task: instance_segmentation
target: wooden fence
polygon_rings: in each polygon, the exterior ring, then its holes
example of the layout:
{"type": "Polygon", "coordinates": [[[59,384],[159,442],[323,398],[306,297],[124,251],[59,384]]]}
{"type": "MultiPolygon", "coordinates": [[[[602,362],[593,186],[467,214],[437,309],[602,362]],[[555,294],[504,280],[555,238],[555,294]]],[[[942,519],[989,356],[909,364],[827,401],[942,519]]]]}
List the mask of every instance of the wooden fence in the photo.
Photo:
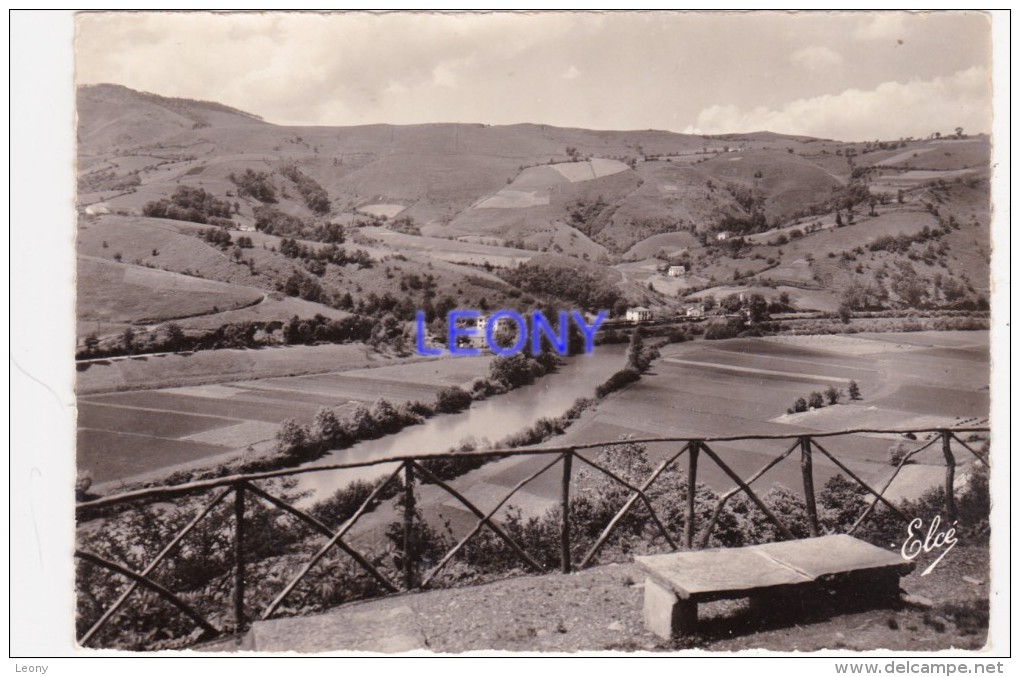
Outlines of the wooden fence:
{"type": "Polygon", "coordinates": [[[988,433],[988,427],[905,430],[863,429],[795,436],[769,435],[694,438],[659,437],[535,449],[500,449],[484,451],[395,457],[371,462],[303,467],[144,489],[79,503],[76,508],[82,522],[99,509],[207,493],[213,498],[140,571],[80,548],[74,556],[127,578],[130,584],[77,641],[86,646],[141,586],[165,599],[202,629],[202,640],[220,635],[225,629],[216,627],[177,594],[150,578],[152,573],[217,506],[233,497],[233,560],[232,629],[237,632],[248,624],[252,610],[245,605],[246,568],[244,558],[247,501],[258,500],[299,520],[326,538],[325,543],[257,616],[268,620],[309,572],[335,547],[344,553],[391,594],[427,587],[465,545],[485,528],[503,541],[526,568],[541,574],[546,569],[506,532],[495,516],[519,490],[558,464],[561,470],[560,497],[561,510],[559,571],[566,573],[589,566],[628,512],[640,501],[647,510],[652,523],[672,550],[706,547],[727,501],[742,491],[788,540],[795,536],[750,486],[799,449],[801,475],[810,536],[820,535],[813,467],[814,456],[819,453],[874,497],[847,533],[854,533],[880,502],[905,521],[912,519],[884,495],[908,460],[940,442],[945,462],[945,511],[951,522],[957,518],[954,488],[956,463],[954,442],[987,466],[988,459],[959,437],[963,433],[988,433]],[[411,553],[416,500],[415,483],[424,482],[440,487],[476,517],[476,525],[419,580],[412,557],[403,557],[402,581],[392,581],[344,539],[358,521],[394,482],[400,482],[403,495],[403,553],[411,553]],[[352,469],[394,463],[398,466],[363,502],[338,530],[255,485],[254,481],[352,469]],[[549,459],[536,471],[519,482],[490,511],[482,511],[460,492],[422,464],[425,460],[445,459],[460,461],[470,458],[494,460],[511,456],[535,456],[549,459]],[[574,463],[586,465],[627,489],[630,496],[579,561],[571,559],[570,498],[574,463]],[[876,490],[821,444],[842,436],[892,434],[924,439],[920,446],[902,457],[888,480],[876,490]],[[634,443],[667,443],[679,445],[639,484],[627,480],[578,452],[588,449],[634,443]],[[687,455],[686,517],[682,543],[677,543],[656,512],[647,491],[667,469],[687,455]],[[737,441],[786,442],[784,451],[743,480],[710,445],[737,441]],[[712,515],[698,532],[695,498],[700,459],[707,458],[734,482],[734,487],[720,496],[712,515]]]}

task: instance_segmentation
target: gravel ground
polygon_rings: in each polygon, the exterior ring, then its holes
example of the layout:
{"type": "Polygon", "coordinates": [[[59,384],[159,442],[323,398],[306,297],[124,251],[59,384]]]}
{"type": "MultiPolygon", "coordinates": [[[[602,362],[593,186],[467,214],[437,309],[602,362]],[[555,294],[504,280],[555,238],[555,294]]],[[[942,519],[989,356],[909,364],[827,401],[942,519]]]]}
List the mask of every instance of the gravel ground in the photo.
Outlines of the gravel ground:
{"type": "Polygon", "coordinates": [[[921,561],[914,573],[902,580],[902,587],[914,600],[897,608],[870,608],[857,602],[813,597],[770,605],[739,600],[702,604],[698,637],[666,643],[645,630],[642,615],[644,576],[633,563],[606,565],[567,575],[522,576],[474,586],[394,596],[347,605],[322,616],[284,619],[260,625],[243,644],[231,639],[208,646],[206,650],[268,650],[295,649],[302,652],[345,651],[401,652],[411,650],[439,653],[488,652],[674,652],[695,649],[724,652],[757,649],[789,652],[828,649],[866,650],[935,651],[952,648],[981,649],[987,638],[987,614],[980,611],[989,594],[987,547],[961,546],[938,565],[929,576],[919,576],[929,562],[921,561]]]}

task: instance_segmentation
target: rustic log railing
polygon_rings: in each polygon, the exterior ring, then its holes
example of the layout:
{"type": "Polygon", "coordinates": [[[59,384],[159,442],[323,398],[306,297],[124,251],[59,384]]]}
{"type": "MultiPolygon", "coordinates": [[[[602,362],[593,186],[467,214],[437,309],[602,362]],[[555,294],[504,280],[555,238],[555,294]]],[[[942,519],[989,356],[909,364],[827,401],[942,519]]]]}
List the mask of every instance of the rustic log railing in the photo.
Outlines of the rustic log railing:
{"type": "Polygon", "coordinates": [[[954,489],[956,462],[952,444],[956,443],[987,466],[990,460],[958,437],[962,433],[989,433],[988,426],[902,430],[866,429],[795,435],[757,435],[692,438],[662,437],[594,442],[567,446],[392,457],[370,462],[300,467],[137,490],[80,503],[76,507],[82,522],[99,509],[139,502],[150,502],[214,491],[214,497],[181,529],[140,572],[86,550],[77,549],[74,556],[128,579],[131,583],[78,640],[83,646],[91,642],[140,586],[155,592],[202,628],[201,641],[229,631],[242,631],[250,618],[245,602],[246,570],[245,566],[246,510],[249,501],[259,500],[295,518],[328,539],[258,616],[268,620],[298,585],[334,547],[348,556],[386,591],[394,593],[429,587],[437,576],[471,539],[487,528],[508,547],[527,569],[541,573],[546,569],[498,523],[495,516],[513,495],[557,464],[561,466],[560,572],[567,573],[588,566],[638,500],[644,505],[653,524],[673,551],[681,549],[652,506],[647,490],[686,453],[688,457],[683,548],[706,548],[726,502],[742,491],[787,540],[796,537],[750,486],[799,448],[801,475],[810,536],[820,535],[814,483],[814,452],[818,452],[873,497],[847,533],[855,532],[880,502],[908,523],[911,518],[884,496],[907,461],[940,441],[945,463],[945,511],[952,521],[956,516],[954,489]],[[234,497],[232,628],[217,628],[178,595],[151,578],[154,571],[208,515],[232,493],[234,497]],[[340,471],[394,463],[398,466],[369,495],[342,525],[334,530],[311,515],[255,485],[255,481],[333,471],[340,471]],[[481,510],[455,488],[424,466],[424,460],[480,458],[493,460],[513,456],[550,456],[551,460],[517,484],[488,513],[481,510]],[[412,552],[416,509],[415,480],[441,488],[460,503],[479,520],[419,581],[412,552]],[[574,458],[628,490],[631,494],[578,563],[571,560],[570,495],[574,458]],[[394,582],[344,539],[362,516],[377,505],[384,491],[402,475],[403,543],[402,582],[394,582]],[[900,459],[888,481],[877,491],[818,441],[853,435],[909,435],[928,434],[928,439],[900,459]],[[579,452],[591,449],[636,443],[679,443],[683,446],[663,460],[642,483],[630,482],[579,452]],[[748,441],[785,441],[793,444],[744,480],[708,444],[748,441]],[[734,487],[720,496],[712,515],[698,532],[695,498],[699,459],[704,455],[734,482],[734,487]]]}

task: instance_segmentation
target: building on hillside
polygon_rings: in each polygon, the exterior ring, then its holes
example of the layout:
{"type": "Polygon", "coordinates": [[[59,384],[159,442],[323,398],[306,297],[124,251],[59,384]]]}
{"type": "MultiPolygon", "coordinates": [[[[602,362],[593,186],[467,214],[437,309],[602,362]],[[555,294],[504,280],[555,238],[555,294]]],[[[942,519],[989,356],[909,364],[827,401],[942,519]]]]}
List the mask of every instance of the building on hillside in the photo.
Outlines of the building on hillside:
{"type": "Polygon", "coordinates": [[[699,319],[705,317],[705,309],[703,305],[697,304],[686,308],[686,314],[685,312],[687,318],[699,319]]]}
{"type": "Polygon", "coordinates": [[[717,241],[724,241],[728,239],[731,235],[729,231],[722,231],[717,233],[716,237],[717,241]]]}
{"type": "Polygon", "coordinates": [[[641,322],[653,319],[653,312],[647,308],[638,306],[638,307],[627,309],[625,317],[628,322],[641,322]]]}
{"type": "Polygon", "coordinates": [[[670,277],[681,277],[687,275],[687,268],[683,265],[673,265],[668,268],[667,275],[670,277]]]}
{"type": "Polygon", "coordinates": [[[111,210],[108,204],[102,202],[87,206],[85,209],[85,215],[92,216],[110,214],[111,210]]]}
{"type": "MultiPolygon", "coordinates": [[[[476,333],[470,337],[470,343],[472,347],[484,347],[487,345],[486,336],[486,326],[491,315],[481,314],[476,318],[475,327],[476,333]]],[[[496,322],[493,328],[494,337],[502,331],[516,331],[516,324],[510,317],[501,317],[496,322]]]]}

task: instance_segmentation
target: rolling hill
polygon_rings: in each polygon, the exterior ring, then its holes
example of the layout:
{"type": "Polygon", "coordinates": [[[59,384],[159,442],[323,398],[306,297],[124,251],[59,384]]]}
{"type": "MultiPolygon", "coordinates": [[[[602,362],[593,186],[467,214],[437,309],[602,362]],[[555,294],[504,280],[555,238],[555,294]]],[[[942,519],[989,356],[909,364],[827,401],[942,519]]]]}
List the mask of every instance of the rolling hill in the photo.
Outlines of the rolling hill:
{"type": "Polygon", "coordinates": [[[523,290],[500,271],[529,262],[592,272],[616,288],[620,301],[669,308],[744,284],[777,297],[783,286],[795,308],[829,310],[850,298],[857,307],[978,307],[989,291],[989,138],[982,137],[846,142],[761,132],[707,137],[659,131],[603,131],[528,125],[437,124],[302,128],[277,125],[221,104],[144,94],[118,85],[91,85],[78,89],[79,319],[86,327],[104,319],[112,331],[166,317],[206,329],[244,317],[284,322],[296,315],[391,314],[403,322],[414,308],[566,306],[574,301],[568,289],[523,290]],[[306,305],[260,303],[258,315],[238,315],[240,306],[257,302],[260,293],[294,298],[306,305]],[[671,262],[687,265],[689,276],[671,281],[662,273],[671,262]],[[230,242],[210,240],[209,229],[227,232],[230,242]],[[189,292],[180,278],[208,282],[189,292]]]}

